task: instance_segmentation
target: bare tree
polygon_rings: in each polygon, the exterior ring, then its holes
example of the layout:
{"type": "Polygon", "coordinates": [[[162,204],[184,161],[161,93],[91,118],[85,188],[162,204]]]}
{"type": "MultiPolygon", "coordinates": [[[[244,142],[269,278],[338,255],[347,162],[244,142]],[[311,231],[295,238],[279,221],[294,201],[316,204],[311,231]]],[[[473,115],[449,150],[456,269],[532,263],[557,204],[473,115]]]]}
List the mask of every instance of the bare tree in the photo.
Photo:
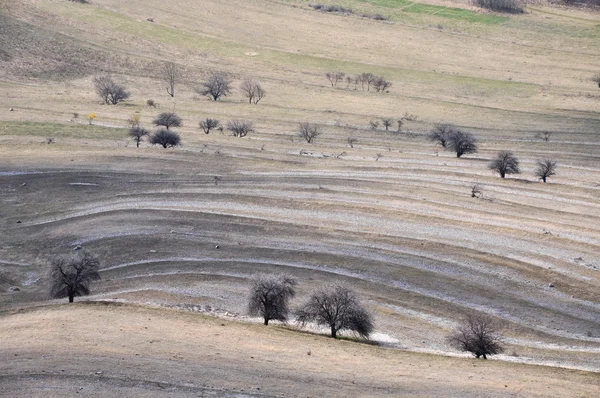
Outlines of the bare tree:
{"type": "Polygon", "coordinates": [[[474,184],[471,188],[471,197],[475,198],[479,198],[483,197],[483,191],[480,185],[478,184],[474,184]]]}
{"type": "Polygon", "coordinates": [[[369,120],[369,124],[372,130],[374,130],[378,129],[379,125],[379,122],[375,120],[371,120],[370,122],[369,120]]]}
{"type": "Polygon", "coordinates": [[[343,81],[346,75],[344,72],[328,72],[325,74],[326,78],[330,81],[332,87],[336,87],[338,83],[338,82],[343,81]]]}
{"type": "Polygon", "coordinates": [[[316,138],[322,134],[322,130],[320,126],[311,123],[305,122],[299,123],[299,128],[298,135],[305,140],[309,144],[313,142],[316,138]]]}
{"type": "Polygon", "coordinates": [[[50,280],[51,281],[50,294],[52,298],[63,298],[68,297],[70,303],[74,302],[74,297],[89,295],[90,291],[89,287],[90,283],[100,279],[99,268],[100,263],[96,256],[88,252],[84,252],[70,259],[62,258],[56,258],[51,260],[50,280]]]}
{"type": "Polygon", "coordinates": [[[289,300],[295,296],[295,291],[294,287],[297,283],[295,279],[288,275],[259,275],[252,280],[252,285],[250,291],[249,303],[248,308],[250,315],[263,317],[264,325],[268,325],[270,320],[287,321],[289,312],[289,300]]]}
{"type": "Polygon", "coordinates": [[[598,73],[593,77],[592,76],[592,81],[595,82],[598,86],[600,89],[600,72],[598,73]]]}
{"type": "Polygon", "coordinates": [[[167,88],[166,89],[168,94],[172,97],[174,97],[175,90],[175,86],[177,82],[181,76],[181,71],[180,67],[176,64],[172,62],[167,62],[163,67],[162,74],[163,78],[167,84],[167,88]]]}
{"type": "Polygon", "coordinates": [[[483,357],[483,359],[487,359],[487,356],[502,353],[503,349],[501,342],[500,328],[499,324],[492,319],[486,316],[473,315],[469,315],[463,322],[447,340],[453,346],[459,350],[472,353],[477,358],[483,357]]]}
{"type": "Polygon", "coordinates": [[[182,127],[182,120],[179,116],[172,112],[165,112],[160,114],[153,120],[153,124],[157,126],[164,126],[168,131],[170,127],[182,127]]]}
{"type": "Polygon", "coordinates": [[[354,148],[354,145],[357,141],[357,139],[353,137],[348,137],[347,139],[348,145],[352,148],[354,148]]]}
{"type": "Polygon", "coordinates": [[[150,143],[153,145],[160,145],[164,148],[169,148],[174,147],[180,144],[181,140],[180,136],[176,133],[165,129],[161,129],[154,134],[150,138],[150,143]]]}
{"type": "Polygon", "coordinates": [[[428,140],[440,145],[444,148],[446,148],[448,144],[449,137],[454,131],[453,127],[448,124],[436,124],[427,137],[428,140]]]}
{"type": "Polygon", "coordinates": [[[206,118],[206,119],[199,122],[199,127],[206,133],[204,134],[209,134],[212,129],[214,129],[218,128],[220,124],[220,120],[210,118],[206,118]]]}
{"type": "Polygon", "coordinates": [[[501,178],[505,178],[506,174],[520,174],[519,162],[512,152],[508,151],[502,151],[498,153],[496,158],[492,160],[488,166],[489,169],[500,174],[501,178]]]}
{"type": "Polygon", "coordinates": [[[312,294],[308,301],[297,313],[297,320],[300,324],[304,325],[309,322],[315,322],[319,325],[329,327],[331,332],[331,337],[336,338],[337,334],[340,330],[350,330],[357,333],[364,338],[368,338],[374,328],[372,317],[370,314],[361,304],[355,293],[345,286],[337,285],[327,285],[312,294]]]}
{"type": "Polygon", "coordinates": [[[241,84],[240,88],[251,104],[253,103],[256,104],[265,96],[265,91],[259,81],[252,78],[247,78],[241,84]]]}
{"type": "Polygon", "coordinates": [[[384,118],[383,117],[382,122],[384,126],[386,131],[389,131],[389,128],[392,124],[392,119],[390,118],[384,118]]]}
{"type": "Polygon", "coordinates": [[[388,81],[384,78],[382,77],[376,76],[374,80],[373,81],[373,86],[376,90],[378,92],[384,92],[393,85],[392,84],[392,83],[388,81]]]}
{"type": "Polygon", "coordinates": [[[477,152],[477,146],[475,137],[471,134],[466,132],[455,131],[450,134],[448,139],[446,148],[455,152],[457,157],[460,158],[464,154],[468,154],[477,152]]]}
{"type": "Polygon", "coordinates": [[[367,91],[370,91],[370,87],[371,85],[377,77],[374,74],[370,73],[362,73],[360,76],[360,81],[362,85],[362,89],[364,90],[364,85],[366,82],[367,86],[367,91]]]}
{"type": "Polygon", "coordinates": [[[125,87],[115,82],[112,78],[113,77],[106,75],[94,77],[93,82],[97,93],[101,97],[105,104],[111,104],[115,105],[124,100],[130,97],[130,93],[126,91],[125,87]]]}
{"type": "Polygon", "coordinates": [[[354,80],[355,79],[351,76],[349,75],[345,77],[346,85],[346,89],[348,89],[350,85],[354,80]]]}
{"type": "Polygon", "coordinates": [[[539,177],[545,184],[547,179],[556,174],[556,169],[557,163],[549,159],[543,159],[537,161],[536,165],[537,165],[535,172],[535,176],[539,177]]]}
{"type": "Polygon", "coordinates": [[[244,120],[232,120],[227,123],[227,129],[231,131],[235,137],[245,137],[249,133],[254,131],[252,122],[244,120]]]}
{"type": "Polygon", "coordinates": [[[535,135],[535,138],[540,139],[546,142],[549,142],[552,132],[550,131],[542,131],[544,132],[540,132],[535,135]]]}
{"type": "Polygon", "coordinates": [[[129,135],[136,143],[136,147],[139,148],[140,144],[144,137],[149,135],[148,131],[142,127],[136,126],[137,127],[132,127],[129,131],[129,135]]]}
{"type": "Polygon", "coordinates": [[[206,81],[201,83],[201,86],[196,90],[201,95],[206,96],[215,101],[222,97],[226,97],[231,91],[231,82],[225,74],[221,72],[216,72],[211,75],[206,81]]]}

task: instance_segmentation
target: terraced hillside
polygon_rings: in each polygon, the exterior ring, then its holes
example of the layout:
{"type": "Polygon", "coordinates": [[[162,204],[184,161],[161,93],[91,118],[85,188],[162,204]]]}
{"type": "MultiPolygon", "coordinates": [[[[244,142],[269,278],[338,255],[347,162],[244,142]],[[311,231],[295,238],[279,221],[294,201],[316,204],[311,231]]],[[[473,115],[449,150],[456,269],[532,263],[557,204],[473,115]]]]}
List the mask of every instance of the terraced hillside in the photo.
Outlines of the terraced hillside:
{"type": "Polygon", "coordinates": [[[317,12],[304,1],[233,0],[223,1],[94,0],[90,5],[56,0],[21,0],[0,4],[0,197],[0,307],[11,308],[36,305],[47,299],[47,260],[81,246],[102,257],[102,277],[90,299],[112,299],[193,309],[243,317],[249,277],[258,272],[287,272],[299,278],[299,304],[312,289],[326,282],[344,281],[356,288],[376,317],[376,339],[388,346],[432,353],[453,353],[443,339],[468,310],[492,314],[506,323],[506,360],[600,371],[600,91],[590,79],[600,68],[600,15],[595,12],[536,6],[519,15],[484,14],[468,5],[455,12],[447,4],[348,0],[332,2],[356,10],[352,16],[317,12]],[[164,150],[145,143],[139,148],[127,136],[126,120],[139,110],[144,127],[160,112],[173,110],[183,118],[182,147],[164,150]],[[441,121],[470,132],[478,139],[479,152],[459,158],[426,140],[427,131],[441,121]],[[386,94],[354,89],[353,84],[332,88],[324,73],[337,70],[352,74],[368,72],[384,76],[394,84],[386,94]],[[93,89],[92,76],[109,72],[132,91],[131,99],[115,106],[101,105],[93,89]],[[233,94],[217,102],[206,100],[193,89],[213,71],[225,71],[233,80],[233,94]],[[205,117],[252,120],[256,130],[242,139],[226,132],[205,134],[196,126],[205,117]],[[486,167],[499,150],[512,150],[521,162],[522,174],[501,179],[486,167]],[[175,61],[185,72],[174,98],[167,95],[159,73],[164,61],[175,61]],[[258,105],[250,105],[237,87],[246,76],[260,79],[268,94],[258,105]],[[533,174],[538,159],[549,158],[558,162],[557,174],[544,185],[533,174]],[[297,137],[298,122],[317,122],[325,132],[311,145],[297,137]],[[370,127],[369,121],[403,118],[402,132],[370,127]],[[387,22],[360,17],[364,13],[386,15],[387,22]],[[474,183],[482,188],[482,198],[470,197],[474,183]],[[546,131],[552,132],[548,142],[536,137],[546,131]],[[145,105],[148,98],[160,103],[158,109],[145,105]],[[86,117],[93,111],[97,116],[91,126],[86,117]]]}

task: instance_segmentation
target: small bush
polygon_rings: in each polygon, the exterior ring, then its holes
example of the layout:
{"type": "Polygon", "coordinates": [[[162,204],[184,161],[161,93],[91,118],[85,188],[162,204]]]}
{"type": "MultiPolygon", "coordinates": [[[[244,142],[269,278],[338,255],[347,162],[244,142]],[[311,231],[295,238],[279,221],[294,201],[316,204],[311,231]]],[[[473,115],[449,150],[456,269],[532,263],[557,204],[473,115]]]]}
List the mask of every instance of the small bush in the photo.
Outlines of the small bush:
{"type": "Polygon", "coordinates": [[[482,8],[494,11],[513,13],[523,13],[523,9],[522,4],[520,0],[473,0],[474,4],[482,8]]]}
{"type": "Polygon", "coordinates": [[[160,145],[164,148],[174,147],[180,144],[181,140],[180,136],[176,133],[165,129],[161,129],[151,136],[150,141],[151,145],[160,145]]]}
{"type": "Polygon", "coordinates": [[[336,13],[349,14],[353,14],[353,10],[349,8],[344,7],[337,5],[312,4],[309,4],[309,8],[310,7],[318,11],[325,12],[336,13]]]}
{"type": "Polygon", "coordinates": [[[244,120],[232,120],[227,123],[227,129],[232,132],[235,137],[244,137],[250,132],[254,131],[252,122],[244,120]]]}

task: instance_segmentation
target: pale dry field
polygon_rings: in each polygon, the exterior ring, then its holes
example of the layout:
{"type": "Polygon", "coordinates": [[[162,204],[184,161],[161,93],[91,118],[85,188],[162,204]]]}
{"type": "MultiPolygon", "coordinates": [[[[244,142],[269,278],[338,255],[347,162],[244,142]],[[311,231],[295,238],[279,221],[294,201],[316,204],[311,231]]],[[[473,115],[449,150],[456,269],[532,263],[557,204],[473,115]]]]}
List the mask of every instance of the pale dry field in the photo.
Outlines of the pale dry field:
{"type": "MultiPolygon", "coordinates": [[[[346,394],[376,395],[398,390],[403,381],[392,377],[393,362],[381,361],[377,368],[367,359],[382,356],[441,368],[469,367],[477,362],[434,355],[457,355],[443,339],[468,310],[492,314],[505,323],[507,351],[491,366],[494,381],[481,396],[535,395],[544,396],[590,396],[597,384],[583,384],[580,395],[568,395],[580,376],[597,380],[600,364],[600,90],[589,80],[600,65],[600,14],[535,5],[522,15],[501,16],[473,13],[450,17],[406,11],[390,0],[324,2],[391,17],[387,22],[315,12],[302,1],[232,0],[124,1],[98,0],[87,6],[59,0],[23,0],[0,4],[0,224],[0,307],[7,309],[35,306],[47,300],[47,260],[81,245],[101,256],[103,280],[95,285],[90,300],[113,300],[173,307],[194,307],[200,312],[225,315],[241,323],[226,323],[239,334],[233,352],[245,333],[253,336],[240,350],[251,350],[257,339],[281,339],[270,351],[301,350],[300,371],[286,395],[324,395],[334,390],[304,390],[299,385],[314,376],[301,339],[309,339],[340,355],[358,350],[366,384],[346,394]],[[375,315],[379,347],[348,342],[338,343],[291,331],[258,328],[244,316],[249,277],[258,272],[288,272],[299,279],[297,305],[324,281],[352,284],[375,315]],[[146,128],[157,113],[173,109],[184,119],[181,148],[165,150],[144,143],[139,149],[126,137],[126,119],[139,110],[146,128]],[[474,134],[480,142],[479,153],[458,158],[425,140],[424,134],[437,122],[450,122],[474,134]],[[388,94],[331,88],[323,74],[329,70],[381,73],[394,83],[388,94]],[[100,105],[90,82],[97,71],[109,72],[131,89],[131,99],[116,106],[100,105]],[[196,126],[206,116],[227,120],[244,117],[254,122],[257,131],[242,139],[218,133],[205,135],[196,126]],[[199,97],[193,88],[213,70],[225,70],[234,80],[233,94],[215,103],[199,97]],[[502,180],[485,167],[498,150],[513,150],[521,161],[522,174],[502,180]],[[160,62],[172,59],[187,71],[172,100],[157,77],[160,62]],[[505,391],[502,371],[523,382],[539,374],[540,386],[559,372],[561,384],[546,395],[534,385],[505,391]],[[257,106],[247,104],[237,88],[246,75],[260,78],[268,94],[257,106]],[[401,134],[369,129],[369,121],[384,117],[398,118],[407,113],[416,115],[401,134]],[[558,174],[543,185],[533,175],[536,159],[550,158],[559,162],[558,174]],[[315,144],[304,144],[295,134],[300,121],[318,122],[325,131],[315,144]],[[471,186],[477,182],[483,189],[483,199],[470,198],[471,186]],[[534,138],[537,132],[553,131],[549,143],[534,138]],[[144,105],[149,97],[161,104],[157,110],[144,105]],[[92,127],[85,120],[90,112],[98,114],[92,127]],[[557,366],[596,373],[563,372],[557,366]],[[353,149],[347,144],[347,137],[358,139],[353,149]]],[[[46,310],[57,317],[78,317],[84,310],[47,307],[32,312],[1,315],[2,359],[10,357],[7,385],[34,391],[49,380],[67,389],[59,377],[28,379],[23,363],[13,358],[21,332],[32,342],[46,310]]],[[[112,353],[107,366],[116,369],[106,391],[136,387],[127,380],[156,381],[165,364],[156,358],[147,361],[153,372],[129,371],[115,362],[120,353],[112,353]]],[[[171,316],[202,333],[216,321],[201,315],[158,311],[155,320],[166,327],[171,316]]],[[[250,384],[234,384],[241,356],[222,362],[221,395],[250,384]]],[[[437,394],[433,381],[418,384],[415,371],[404,395],[437,394]]],[[[193,349],[195,342],[165,333],[163,350],[193,349]]],[[[121,307],[105,311],[138,327],[133,310],[121,307]]],[[[451,386],[454,395],[478,392],[463,377],[451,386]]],[[[322,384],[334,389],[348,373],[325,374],[322,384]]],[[[205,386],[178,372],[173,385],[205,386]]],[[[452,384],[452,372],[439,370],[440,384],[452,384]]],[[[54,349],[50,337],[37,352],[54,349]]],[[[52,364],[37,363],[37,373],[52,364]]],[[[53,363],[67,362],[57,353],[53,363]]],[[[72,377],[85,375],[65,370],[72,377]]]]}

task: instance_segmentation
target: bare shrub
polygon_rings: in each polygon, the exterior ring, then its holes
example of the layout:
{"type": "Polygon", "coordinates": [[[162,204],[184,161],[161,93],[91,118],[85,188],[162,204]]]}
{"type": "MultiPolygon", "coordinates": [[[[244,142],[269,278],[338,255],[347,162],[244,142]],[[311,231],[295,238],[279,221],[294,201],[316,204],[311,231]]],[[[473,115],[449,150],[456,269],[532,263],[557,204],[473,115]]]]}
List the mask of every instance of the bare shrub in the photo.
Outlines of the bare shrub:
{"type": "Polygon", "coordinates": [[[322,326],[329,326],[331,333],[331,337],[336,338],[337,334],[340,330],[349,330],[355,332],[360,336],[367,339],[374,329],[372,317],[368,311],[363,307],[354,292],[345,286],[337,285],[326,285],[311,295],[310,299],[301,308],[297,313],[296,319],[302,326],[309,322],[314,322],[322,326]]]}
{"type": "Polygon", "coordinates": [[[176,133],[165,129],[161,129],[154,134],[150,138],[150,143],[153,145],[160,145],[164,148],[169,148],[174,147],[180,144],[181,140],[180,136],[176,133]]]}
{"type": "Polygon", "coordinates": [[[553,133],[550,131],[542,131],[544,132],[540,132],[535,135],[535,138],[545,141],[545,142],[549,142],[550,138],[551,137],[553,133]]]}
{"type": "Polygon", "coordinates": [[[505,178],[505,174],[516,174],[520,173],[519,162],[512,152],[508,151],[500,151],[497,156],[488,166],[489,169],[500,174],[501,178],[505,178]]]}
{"type": "Polygon", "coordinates": [[[309,8],[310,7],[318,11],[325,12],[335,13],[348,14],[352,14],[353,10],[349,8],[344,7],[337,5],[312,4],[309,4],[309,8]]]}
{"type": "Polygon", "coordinates": [[[84,252],[70,259],[62,258],[55,258],[51,260],[50,279],[51,284],[50,289],[50,294],[52,298],[63,298],[68,297],[70,303],[74,302],[74,297],[84,296],[90,294],[89,286],[92,282],[100,279],[99,268],[100,263],[96,256],[88,252],[84,252]]]}
{"type": "Polygon", "coordinates": [[[370,122],[369,120],[369,124],[372,130],[374,130],[378,129],[379,125],[379,121],[373,120],[371,120],[370,122]]]}
{"type": "Polygon", "coordinates": [[[116,83],[111,76],[105,75],[94,77],[93,82],[95,88],[97,93],[101,98],[105,104],[111,104],[115,105],[124,100],[130,97],[130,93],[126,91],[125,87],[121,85],[116,83]]]}
{"type": "Polygon", "coordinates": [[[176,64],[172,62],[166,62],[162,69],[162,76],[167,85],[166,92],[172,97],[174,97],[175,90],[175,86],[182,74],[180,67],[176,64]]]}
{"type": "Polygon", "coordinates": [[[592,81],[596,83],[600,89],[600,72],[598,73],[594,76],[592,77],[592,81]]]}
{"type": "Polygon", "coordinates": [[[449,137],[454,131],[453,127],[448,124],[436,124],[427,136],[428,140],[440,145],[444,148],[446,148],[448,144],[449,137]]]}
{"type": "Polygon", "coordinates": [[[231,82],[227,76],[222,72],[216,72],[211,75],[206,81],[202,82],[200,87],[196,91],[201,95],[206,96],[211,99],[215,101],[222,97],[226,97],[227,95],[231,93],[231,82]]]}
{"type": "Polygon", "coordinates": [[[555,175],[556,171],[557,163],[549,159],[537,160],[536,165],[535,176],[539,177],[539,179],[546,183],[548,178],[555,175]]]}
{"type": "Polygon", "coordinates": [[[471,134],[466,132],[454,131],[449,136],[447,143],[447,148],[455,152],[457,157],[460,158],[464,154],[468,154],[477,152],[477,146],[475,137],[471,134]]]}
{"type": "Polygon", "coordinates": [[[352,148],[354,148],[354,144],[358,141],[356,138],[352,137],[348,137],[347,140],[348,145],[352,148]]]}
{"type": "Polygon", "coordinates": [[[235,137],[245,137],[249,133],[254,131],[252,122],[245,120],[232,120],[227,123],[227,129],[232,132],[235,137]]]}
{"type": "Polygon", "coordinates": [[[260,82],[252,78],[246,78],[242,83],[240,87],[241,90],[248,99],[250,104],[257,104],[265,96],[266,92],[263,88],[260,82]]]}
{"type": "Polygon", "coordinates": [[[521,0],[473,0],[474,4],[482,8],[488,9],[494,11],[504,12],[511,13],[523,13],[523,8],[521,0]]]}
{"type": "Polygon", "coordinates": [[[450,344],[459,350],[472,353],[477,358],[483,357],[486,360],[488,355],[494,355],[503,352],[503,348],[501,342],[500,325],[491,318],[486,316],[474,315],[469,315],[457,329],[447,339],[450,344]]]}
{"type": "Polygon", "coordinates": [[[483,192],[481,186],[478,184],[474,184],[471,188],[471,197],[474,198],[482,198],[483,196],[483,192]]]}
{"type": "Polygon", "coordinates": [[[220,125],[220,121],[216,119],[208,118],[205,119],[199,122],[199,127],[206,133],[204,134],[209,134],[212,129],[217,129],[220,125]]]}
{"type": "Polygon", "coordinates": [[[346,75],[344,72],[328,72],[325,74],[326,78],[330,81],[332,87],[336,87],[338,83],[338,82],[343,81],[346,75]]]}
{"type": "Polygon", "coordinates": [[[373,86],[377,92],[385,92],[388,88],[392,86],[392,83],[388,81],[384,78],[377,75],[373,81],[373,86]]]}
{"type": "Polygon", "coordinates": [[[154,126],[164,126],[168,131],[170,127],[182,127],[182,120],[179,116],[172,112],[166,112],[159,114],[153,121],[154,126]]]}
{"type": "Polygon", "coordinates": [[[304,122],[299,124],[299,128],[298,135],[302,138],[308,143],[313,143],[316,138],[322,134],[322,129],[318,125],[306,122],[304,122]]]}
{"type": "Polygon", "coordinates": [[[250,293],[248,308],[249,314],[255,316],[261,316],[264,321],[264,325],[268,325],[270,320],[287,321],[289,312],[289,300],[295,296],[295,291],[294,287],[297,283],[295,279],[288,275],[267,275],[263,274],[253,278],[250,293]]]}
{"type": "Polygon", "coordinates": [[[148,99],[146,102],[147,106],[156,108],[159,105],[152,99],[148,99]]]}
{"type": "Polygon", "coordinates": [[[142,127],[138,126],[134,127],[132,127],[129,131],[129,135],[136,143],[136,147],[139,148],[140,144],[144,137],[149,135],[149,131],[148,131],[142,127]]]}
{"type": "Polygon", "coordinates": [[[389,128],[392,124],[392,119],[390,118],[382,118],[382,123],[385,128],[386,131],[389,131],[389,128]]]}

